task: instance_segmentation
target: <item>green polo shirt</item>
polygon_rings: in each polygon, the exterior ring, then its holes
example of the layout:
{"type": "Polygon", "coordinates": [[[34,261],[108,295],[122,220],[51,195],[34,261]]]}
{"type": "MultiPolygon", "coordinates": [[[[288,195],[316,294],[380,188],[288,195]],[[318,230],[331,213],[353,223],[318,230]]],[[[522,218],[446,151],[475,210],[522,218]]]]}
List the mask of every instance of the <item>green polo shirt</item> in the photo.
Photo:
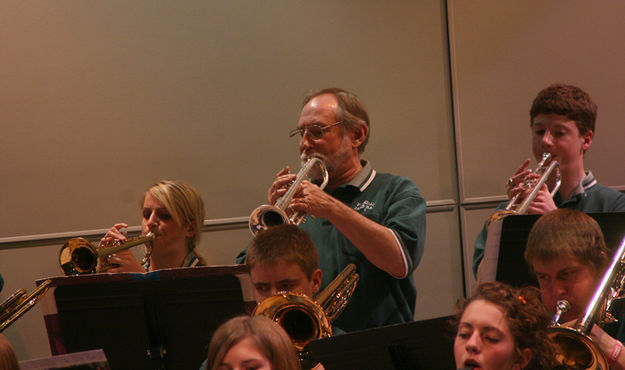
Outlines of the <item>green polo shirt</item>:
{"type": "Polygon", "coordinates": [[[308,217],[301,227],[308,232],[317,247],[319,254],[320,267],[323,272],[322,290],[331,281],[351,262],[356,265],[360,279],[353,296],[343,313],[337,318],[334,324],[347,332],[393,324],[413,321],[416,299],[416,289],[412,277],[412,273],[420,261],[424,248],[426,202],[413,182],[406,177],[377,173],[368,162],[363,162],[364,167],[353,180],[328,193],[364,216],[388,228],[394,233],[398,245],[403,253],[408,272],[406,276],[398,279],[381,270],[368,261],[361,252],[326,219],[308,217]]]}

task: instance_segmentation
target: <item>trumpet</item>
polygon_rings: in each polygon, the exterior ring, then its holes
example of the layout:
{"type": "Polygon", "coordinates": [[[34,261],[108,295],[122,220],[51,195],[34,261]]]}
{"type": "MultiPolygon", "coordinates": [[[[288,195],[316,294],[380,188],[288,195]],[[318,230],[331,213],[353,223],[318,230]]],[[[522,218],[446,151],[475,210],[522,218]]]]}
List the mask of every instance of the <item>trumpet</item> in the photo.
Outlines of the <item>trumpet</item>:
{"type": "MultiPolygon", "coordinates": [[[[625,237],[615,254],[609,267],[604,274],[601,281],[587,307],[584,315],[577,320],[573,327],[566,327],[557,325],[557,319],[552,320],[549,336],[559,346],[560,352],[557,359],[568,368],[601,370],[599,369],[609,369],[607,360],[604,354],[592,340],[589,335],[593,325],[596,323],[600,325],[616,321],[609,312],[612,302],[616,299],[622,298],[624,294],[625,276],[625,237]]],[[[562,313],[559,300],[557,317],[562,313]]],[[[565,303],[562,308],[562,312],[568,308],[565,303]]]]}
{"type": "Polygon", "coordinates": [[[541,176],[538,178],[531,178],[524,181],[523,186],[524,190],[531,190],[529,194],[523,198],[520,197],[525,191],[517,194],[511,198],[504,209],[493,214],[489,219],[489,224],[493,221],[501,219],[512,214],[518,214],[516,215],[526,214],[529,207],[538,194],[541,188],[555,169],[556,182],[550,194],[552,198],[557,192],[561,184],[561,179],[560,166],[556,161],[552,161],[548,164],[552,157],[551,153],[545,152],[533,172],[541,176]]]}
{"type": "Polygon", "coordinates": [[[305,347],[313,340],[332,336],[331,324],[343,310],[353,294],[359,279],[355,265],[350,263],[324,290],[317,295],[315,301],[302,294],[287,292],[280,292],[263,300],[255,309],[252,315],[263,315],[278,323],[288,334],[298,352],[299,359],[303,369],[312,369],[318,362],[311,358],[305,347]]]}
{"type": "Polygon", "coordinates": [[[250,230],[254,236],[260,231],[266,229],[271,226],[290,223],[296,225],[301,224],[306,215],[300,212],[296,212],[289,217],[286,211],[299,187],[304,180],[309,179],[310,181],[321,180],[320,188],[324,189],[328,182],[329,178],[328,170],[323,162],[319,157],[312,156],[304,165],[298,173],[295,180],[290,186],[286,193],[277,201],[275,205],[264,204],[254,209],[249,218],[249,226],[250,230]],[[315,170],[317,175],[314,178],[315,170]]]}
{"type": "Polygon", "coordinates": [[[144,236],[129,239],[123,242],[116,240],[112,247],[100,248],[96,248],[92,243],[85,239],[80,237],[71,239],[62,246],[59,255],[59,261],[61,268],[65,275],[76,275],[103,272],[112,266],[102,266],[98,267],[99,258],[126,249],[146,243],[147,250],[140,264],[145,265],[148,261],[152,252],[152,243],[155,237],[153,233],[149,232],[144,236]]]}
{"type": "Polygon", "coordinates": [[[26,290],[20,289],[15,292],[0,305],[0,333],[2,332],[31,308],[40,300],[47,291],[48,287],[51,283],[51,280],[46,280],[36,288],[30,295],[26,295],[26,290]]]}

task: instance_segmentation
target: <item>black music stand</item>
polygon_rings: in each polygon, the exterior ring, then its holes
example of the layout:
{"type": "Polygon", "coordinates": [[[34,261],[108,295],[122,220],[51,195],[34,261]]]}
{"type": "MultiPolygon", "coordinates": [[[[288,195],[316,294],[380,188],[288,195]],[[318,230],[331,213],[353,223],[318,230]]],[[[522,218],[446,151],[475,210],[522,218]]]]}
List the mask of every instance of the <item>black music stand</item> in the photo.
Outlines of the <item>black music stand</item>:
{"type": "Polygon", "coordinates": [[[324,365],[325,370],[344,370],[348,369],[405,370],[455,369],[453,350],[454,331],[449,322],[450,316],[365,330],[312,341],[307,347],[313,356],[324,365]]]}
{"type": "Polygon", "coordinates": [[[232,266],[198,267],[162,270],[146,274],[102,274],[53,278],[52,289],[51,300],[41,302],[53,355],[99,348],[104,349],[112,369],[198,369],[205,358],[207,346],[213,333],[220,324],[233,316],[250,313],[255,304],[254,294],[246,267],[242,265],[232,266]]]}
{"type": "MultiPolygon", "coordinates": [[[[517,215],[505,217],[501,226],[501,233],[499,241],[499,252],[497,260],[496,275],[496,281],[504,282],[517,287],[531,285],[537,286],[537,282],[523,256],[526,246],[528,236],[532,226],[541,215],[517,215]]],[[[607,248],[612,252],[616,250],[625,235],[625,213],[620,212],[616,213],[589,213],[588,215],[596,220],[603,232],[607,248]]]]}

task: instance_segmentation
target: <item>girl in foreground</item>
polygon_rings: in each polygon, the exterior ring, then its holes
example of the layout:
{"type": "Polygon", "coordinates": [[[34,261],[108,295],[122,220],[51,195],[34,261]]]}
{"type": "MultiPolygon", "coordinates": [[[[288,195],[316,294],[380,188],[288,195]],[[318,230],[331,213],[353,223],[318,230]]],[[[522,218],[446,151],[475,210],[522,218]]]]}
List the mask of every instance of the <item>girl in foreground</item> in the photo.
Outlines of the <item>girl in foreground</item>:
{"type": "Polygon", "coordinates": [[[551,369],[557,366],[555,358],[555,346],[549,338],[547,332],[550,319],[539,299],[539,291],[535,288],[525,288],[517,289],[498,282],[490,282],[479,285],[471,298],[459,301],[457,305],[457,332],[454,343],[454,352],[457,369],[551,369]]]}
{"type": "Polygon", "coordinates": [[[294,345],[284,330],[269,318],[262,316],[240,316],[232,319],[221,325],[212,337],[208,351],[207,370],[240,370],[244,369],[267,370],[297,370],[301,369],[294,345]]]}

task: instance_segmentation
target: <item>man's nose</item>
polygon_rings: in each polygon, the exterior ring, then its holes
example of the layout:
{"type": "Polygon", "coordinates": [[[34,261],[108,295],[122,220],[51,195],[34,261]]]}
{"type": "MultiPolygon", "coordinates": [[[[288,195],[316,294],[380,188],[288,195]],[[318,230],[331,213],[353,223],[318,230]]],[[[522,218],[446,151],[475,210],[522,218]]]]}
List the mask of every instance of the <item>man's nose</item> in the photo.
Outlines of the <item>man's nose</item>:
{"type": "Polygon", "coordinates": [[[299,145],[300,145],[300,152],[304,152],[309,149],[313,147],[312,146],[313,143],[311,138],[307,131],[305,131],[304,135],[301,137],[299,145]]]}
{"type": "Polygon", "coordinates": [[[550,132],[551,131],[546,130],[541,141],[543,145],[544,146],[548,147],[552,145],[553,143],[553,137],[550,132]]]}
{"type": "Polygon", "coordinates": [[[552,285],[552,292],[553,296],[557,299],[561,299],[562,298],[567,294],[568,290],[566,284],[561,282],[555,281],[552,285]]]}

